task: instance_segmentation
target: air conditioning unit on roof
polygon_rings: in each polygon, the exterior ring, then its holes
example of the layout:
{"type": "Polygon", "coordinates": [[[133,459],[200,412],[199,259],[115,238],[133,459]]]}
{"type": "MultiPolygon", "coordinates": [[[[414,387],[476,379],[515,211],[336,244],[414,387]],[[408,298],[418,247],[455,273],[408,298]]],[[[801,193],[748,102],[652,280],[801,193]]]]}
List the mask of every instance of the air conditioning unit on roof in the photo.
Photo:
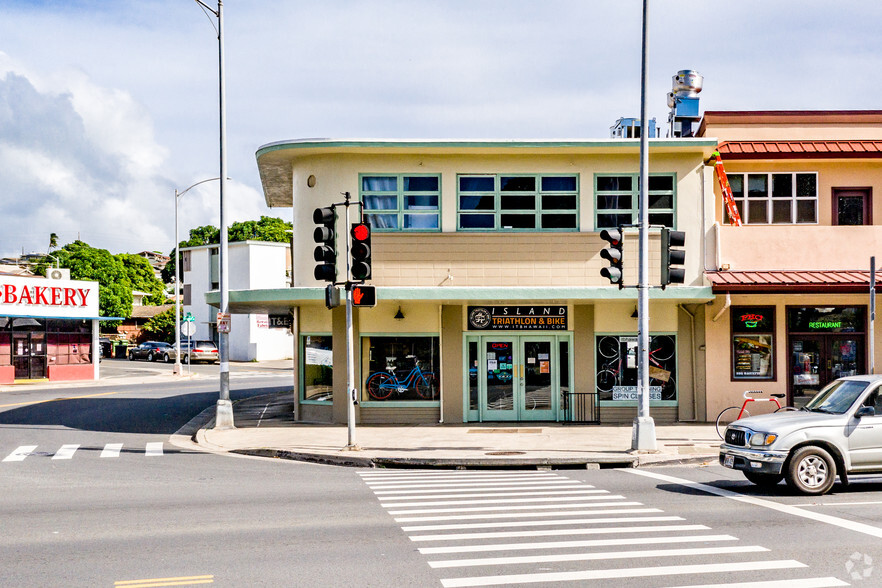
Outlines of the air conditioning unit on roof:
{"type": "Polygon", "coordinates": [[[46,278],[53,280],[70,280],[70,268],[47,268],[46,273],[46,278]]]}

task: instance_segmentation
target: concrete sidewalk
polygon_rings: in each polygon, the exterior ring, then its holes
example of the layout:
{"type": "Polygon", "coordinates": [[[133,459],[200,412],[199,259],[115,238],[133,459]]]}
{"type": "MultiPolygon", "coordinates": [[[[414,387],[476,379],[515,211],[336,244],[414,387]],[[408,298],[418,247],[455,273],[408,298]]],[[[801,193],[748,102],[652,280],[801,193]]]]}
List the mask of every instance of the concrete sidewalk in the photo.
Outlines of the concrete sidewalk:
{"type": "Polygon", "coordinates": [[[214,451],[360,467],[463,467],[467,468],[518,467],[574,467],[587,468],[716,463],[720,441],[712,424],[656,425],[658,453],[630,453],[632,426],[569,425],[554,423],[486,423],[397,426],[360,425],[355,428],[355,450],[348,449],[348,428],[344,425],[299,424],[292,419],[293,401],[290,394],[257,397],[234,404],[235,430],[213,429],[213,408],[205,412],[208,419],[193,437],[200,447],[214,451]]]}

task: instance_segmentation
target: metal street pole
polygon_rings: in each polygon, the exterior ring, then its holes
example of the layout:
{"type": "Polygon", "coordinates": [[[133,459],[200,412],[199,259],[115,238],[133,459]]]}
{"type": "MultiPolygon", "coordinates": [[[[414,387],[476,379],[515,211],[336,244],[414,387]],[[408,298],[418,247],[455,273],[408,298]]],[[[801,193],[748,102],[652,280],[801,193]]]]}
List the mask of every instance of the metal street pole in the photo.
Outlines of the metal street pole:
{"type": "MultiPolygon", "coordinates": [[[[219,82],[219,122],[220,164],[220,239],[219,262],[220,284],[220,311],[225,317],[229,316],[228,233],[226,223],[227,219],[225,198],[227,173],[226,144],[224,54],[223,31],[223,1],[217,0],[217,11],[211,8],[201,0],[194,0],[202,7],[217,17],[219,82]]],[[[229,429],[234,428],[232,404],[230,400],[229,375],[229,335],[227,331],[219,329],[220,389],[215,421],[215,429],[229,429]]]]}
{"type": "Polygon", "coordinates": [[[648,0],[643,0],[642,56],[641,61],[641,96],[640,119],[641,123],[640,144],[639,211],[638,229],[639,233],[638,310],[638,406],[637,416],[633,422],[632,441],[632,450],[645,451],[657,451],[657,445],[653,419],[649,413],[650,398],[649,387],[649,291],[648,201],[648,140],[647,91],[648,0]]]}
{"type": "Polygon", "coordinates": [[[178,204],[179,199],[191,189],[197,186],[207,182],[219,180],[219,176],[197,182],[179,193],[176,188],[175,193],[175,273],[175,340],[176,358],[173,373],[181,376],[182,370],[180,359],[181,352],[180,347],[180,322],[181,318],[180,301],[180,257],[179,246],[180,242],[179,235],[178,204]]]}
{"type": "Polygon", "coordinates": [[[355,364],[352,290],[350,281],[351,267],[350,242],[348,236],[350,224],[350,192],[345,192],[345,224],[343,234],[346,245],[346,317],[347,339],[347,419],[348,437],[347,450],[358,450],[355,438],[355,403],[356,399],[355,378],[355,364]]]}

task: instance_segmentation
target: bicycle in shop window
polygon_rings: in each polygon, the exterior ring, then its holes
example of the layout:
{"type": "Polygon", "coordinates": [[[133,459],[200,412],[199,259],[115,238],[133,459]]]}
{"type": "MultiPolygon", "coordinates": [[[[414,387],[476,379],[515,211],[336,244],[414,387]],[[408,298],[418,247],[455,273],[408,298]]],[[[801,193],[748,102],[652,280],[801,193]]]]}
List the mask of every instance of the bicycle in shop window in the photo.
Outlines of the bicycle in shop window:
{"type": "Polygon", "coordinates": [[[407,396],[411,390],[414,390],[419,398],[427,400],[435,400],[437,396],[437,380],[435,374],[429,371],[423,371],[415,356],[410,355],[405,358],[414,360],[414,366],[406,377],[400,378],[396,375],[396,368],[390,364],[385,367],[389,371],[372,373],[366,380],[366,385],[370,398],[377,400],[386,400],[394,395],[407,396]]]}
{"type": "MultiPolygon", "coordinates": [[[[663,393],[662,397],[673,396],[673,392],[676,388],[676,381],[665,363],[673,358],[676,350],[674,338],[668,335],[660,335],[651,338],[649,354],[650,370],[649,378],[650,386],[657,386],[662,388],[663,393]]],[[[613,336],[605,336],[598,341],[598,352],[606,361],[602,362],[596,376],[596,387],[599,392],[612,392],[614,387],[623,385],[623,374],[625,366],[626,354],[621,353],[621,344],[618,338],[613,336]]]]}

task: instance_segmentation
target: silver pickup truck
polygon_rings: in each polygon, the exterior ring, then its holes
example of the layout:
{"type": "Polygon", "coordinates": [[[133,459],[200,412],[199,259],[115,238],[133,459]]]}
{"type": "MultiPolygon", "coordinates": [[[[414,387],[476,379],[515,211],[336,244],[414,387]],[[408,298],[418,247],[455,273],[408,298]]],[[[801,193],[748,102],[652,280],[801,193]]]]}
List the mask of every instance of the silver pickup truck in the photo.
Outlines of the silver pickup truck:
{"type": "Polygon", "coordinates": [[[732,423],[726,428],[718,459],[723,466],[742,471],[747,479],[757,485],[772,486],[785,479],[788,485],[801,493],[819,495],[829,491],[838,475],[842,484],[847,484],[849,474],[882,473],[882,375],[844,377],[834,381],[817,393],[805,407],[795,412],[780,412],[741,419],[732,423]]]}

